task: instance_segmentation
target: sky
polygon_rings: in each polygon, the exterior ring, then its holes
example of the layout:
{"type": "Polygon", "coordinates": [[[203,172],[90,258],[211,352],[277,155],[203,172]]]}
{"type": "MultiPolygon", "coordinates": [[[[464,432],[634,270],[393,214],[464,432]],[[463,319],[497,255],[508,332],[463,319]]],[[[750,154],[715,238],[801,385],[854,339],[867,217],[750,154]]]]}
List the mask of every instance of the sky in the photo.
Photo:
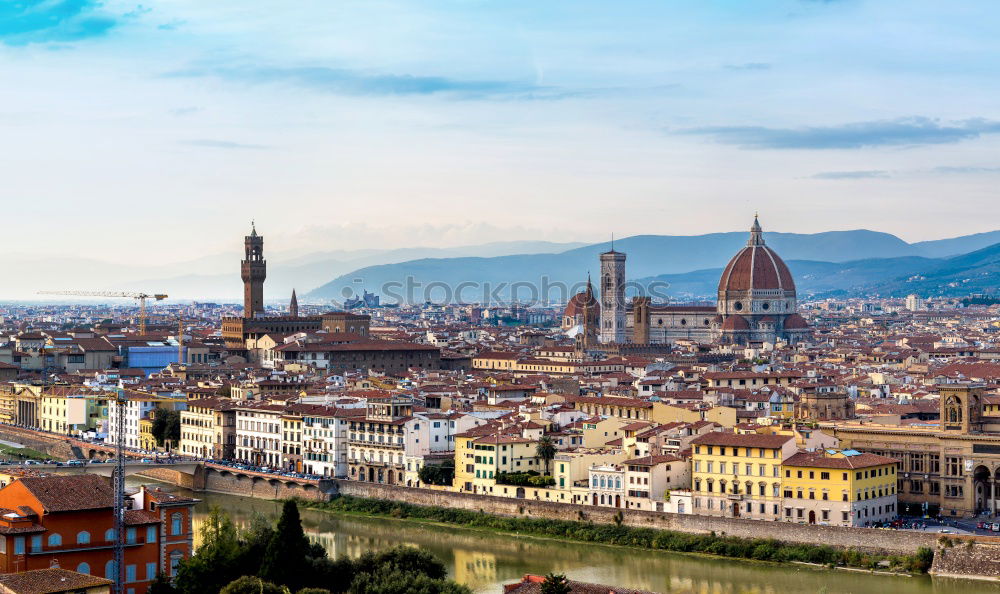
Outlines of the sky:
{"type": "Polygon", "coordinates": [[[869,228],[920,241],[1000,228],[1000,36],[1000,12],[991,1],[851,0],[670,1],[510,0],[497,1],[269,0],[2,0],[0,6],[0,190],[8,241],[0,245],[0,256],[44,255],[106,259],[131,264],[182,261],[237,248],[253,219],[272,249],[295,251],[423,245],[455,246],[505,240],[596,241],[641,233],[688,234],[746,229],[757,210],[766,229],[801,232],[869,228]]]}

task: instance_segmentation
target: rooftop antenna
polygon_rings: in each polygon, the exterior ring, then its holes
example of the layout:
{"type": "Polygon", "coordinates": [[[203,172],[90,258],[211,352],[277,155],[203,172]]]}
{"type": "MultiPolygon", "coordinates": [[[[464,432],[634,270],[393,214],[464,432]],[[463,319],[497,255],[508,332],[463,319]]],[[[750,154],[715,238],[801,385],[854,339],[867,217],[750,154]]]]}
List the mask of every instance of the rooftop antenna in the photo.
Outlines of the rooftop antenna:
{"type": "Polygon", "coordinates": [[[612,253],[614,250],[614,232],[612,232],[611,235],[611,246],[610,246],[612,253]]]}

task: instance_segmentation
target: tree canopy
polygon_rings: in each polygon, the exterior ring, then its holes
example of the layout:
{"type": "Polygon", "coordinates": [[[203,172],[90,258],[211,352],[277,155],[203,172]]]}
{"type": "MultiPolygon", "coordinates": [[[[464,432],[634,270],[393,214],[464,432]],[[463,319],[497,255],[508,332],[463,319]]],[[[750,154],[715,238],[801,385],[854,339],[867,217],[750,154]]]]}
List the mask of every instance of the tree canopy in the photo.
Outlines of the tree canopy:
{"type": "Polygon", "coordinates": [[[168,440],[175,444],[180,440],[180,411],[161,408],[156,408],[152,424],[152,434],[158,446],[162,447],[168,440]]]}

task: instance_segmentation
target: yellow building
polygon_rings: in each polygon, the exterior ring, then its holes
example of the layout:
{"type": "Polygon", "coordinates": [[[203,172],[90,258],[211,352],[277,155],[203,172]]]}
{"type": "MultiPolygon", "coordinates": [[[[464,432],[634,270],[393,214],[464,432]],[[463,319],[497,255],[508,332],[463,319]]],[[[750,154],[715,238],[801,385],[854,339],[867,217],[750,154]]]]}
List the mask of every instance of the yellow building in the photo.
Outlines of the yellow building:
{"type": "Polygon", "coordinates": [[[147,417],[139,420],[139,449],[150,451],[154,451],[158,450],[155,438],[153,434],[153,420],[147,417]]]}
{"type": "Polygon", "coordinates": [[[525,473],[532,471],[544,474],[546,465],[536,454],[538,440],[516,434],[497,434],[496,427],[484,425],[455,436],[455,477],[452,486],[456,491],[491,494],[500,496],[542,498],[547,496],[537,493],[535,487],[528,488],[509,485],[499,485],[496,480],[498,473],[525,473]]]}
{"type": "Polygon", "coordinates": [[[862,526],[894,520],[898,514],[896,487],[899,461],[888,457],[854,451],[821,450],[813,452],[799,452],[784,461],[782,468],[783,521],[803,523],[845,526],[862,526]]]}
{"type": "Polygon", "coordinates": [[[711,432],[692,439],[692,486],[694,514],[772,520],[780,519],[781,511],[781,463],[796,452],[795,438],[789,435],[740,434],[724,432],[711,432]]]}

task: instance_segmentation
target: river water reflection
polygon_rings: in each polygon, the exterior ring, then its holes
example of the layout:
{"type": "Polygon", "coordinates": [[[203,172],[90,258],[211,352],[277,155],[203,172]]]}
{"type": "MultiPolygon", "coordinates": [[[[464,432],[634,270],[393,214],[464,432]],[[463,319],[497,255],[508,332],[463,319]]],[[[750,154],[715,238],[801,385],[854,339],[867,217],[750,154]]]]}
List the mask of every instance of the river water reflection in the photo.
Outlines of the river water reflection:
{"type": "MultiPolygon", "coordinates": [[[[331,555],[357,556],[367,550],[387,548],[401,543],[412,545],[431,552],[446,563],[452,578],[479,592],[502,592],[501,584],[518,580],[525,573],[559,572],[577,580],[677,594],[791,594],[795,593],[894,594],[975,594],[981,592],[1000,592],[1000,587],[991,583],[963,580],[874,576],[865,574],[733,561],[688,555],[512,536],[448,527],[426,526],[398,520],[342,516],[310,510],[302,510],[303,525],[308,536],[323,545],[331,555]]],[[[195,512],[196,529],[212,505],[218,505],[229,513],[237,524],[246,524],[255,511],[273,519],[280,513],[280,503],[225,495],[199,493],[194,495],[203,500],[195,512]]]]}

